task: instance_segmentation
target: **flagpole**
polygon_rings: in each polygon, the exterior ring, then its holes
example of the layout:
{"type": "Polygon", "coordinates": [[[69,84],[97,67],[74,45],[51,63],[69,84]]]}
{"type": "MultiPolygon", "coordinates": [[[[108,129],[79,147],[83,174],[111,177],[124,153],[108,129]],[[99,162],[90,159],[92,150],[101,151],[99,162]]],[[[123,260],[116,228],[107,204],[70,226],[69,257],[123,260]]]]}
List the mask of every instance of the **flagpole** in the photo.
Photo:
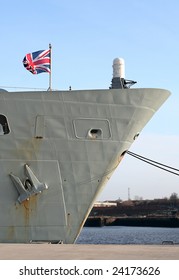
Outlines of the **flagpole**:
{"type": "Polygon", "coordinates": [[[51,91],[52,91],[52,74],[51,76],[52,70],[52,66],[51,68],[52,64],[52,57],[51,56],[52,52],[52,48],[51,44],[49,44],[50,56],[50,66],[49,81],[49,86],[48,90],[51,91]]]}

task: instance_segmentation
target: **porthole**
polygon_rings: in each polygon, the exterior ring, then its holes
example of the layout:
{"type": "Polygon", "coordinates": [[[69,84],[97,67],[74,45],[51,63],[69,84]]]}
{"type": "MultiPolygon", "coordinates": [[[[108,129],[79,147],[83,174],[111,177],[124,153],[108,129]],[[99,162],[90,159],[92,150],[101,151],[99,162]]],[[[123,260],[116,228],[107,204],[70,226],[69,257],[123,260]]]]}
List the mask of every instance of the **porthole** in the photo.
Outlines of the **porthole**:
{"type": "Polygon", "coordinates": [[[102,138],[102,130],[101,129],[91,128],[88,132],[88,137],[92,139],[102,138]]]}
{"type": "Polygon", "coordinates": [[[10,132],[10,131],[7,119],[4,115],[0,114],[0,135],[3,135],[11,133],[10,132]]]}

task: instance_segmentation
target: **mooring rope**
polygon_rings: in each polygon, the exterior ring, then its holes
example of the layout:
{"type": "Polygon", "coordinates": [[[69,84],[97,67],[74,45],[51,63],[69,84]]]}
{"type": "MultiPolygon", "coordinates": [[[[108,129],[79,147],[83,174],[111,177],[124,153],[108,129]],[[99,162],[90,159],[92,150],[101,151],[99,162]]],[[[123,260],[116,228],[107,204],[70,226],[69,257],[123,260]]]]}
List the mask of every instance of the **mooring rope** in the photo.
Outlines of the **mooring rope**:
{"type": "Polygon", "coordinates": [[[153,166],[163,170],[165,171],[173,174],[179,176],[179,169],[166,165],[156,161],[150,159],[142,156],[138,154],[128,151],[126,153],[131,156],[136,158],[153,166]],[[176,171],[178,172],[173,172],[176,171]]]}

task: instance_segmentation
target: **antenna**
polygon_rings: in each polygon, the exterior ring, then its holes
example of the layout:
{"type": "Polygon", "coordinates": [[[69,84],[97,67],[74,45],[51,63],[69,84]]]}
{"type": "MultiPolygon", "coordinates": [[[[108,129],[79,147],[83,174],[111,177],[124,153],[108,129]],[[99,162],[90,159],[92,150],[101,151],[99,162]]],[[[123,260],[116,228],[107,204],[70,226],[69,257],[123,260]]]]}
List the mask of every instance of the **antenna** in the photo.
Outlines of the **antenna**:
{"type": "Polygon", "coordinates": [[[128,188],[128,200],[131,200],[130,195],[130,188],[128,188]]]}

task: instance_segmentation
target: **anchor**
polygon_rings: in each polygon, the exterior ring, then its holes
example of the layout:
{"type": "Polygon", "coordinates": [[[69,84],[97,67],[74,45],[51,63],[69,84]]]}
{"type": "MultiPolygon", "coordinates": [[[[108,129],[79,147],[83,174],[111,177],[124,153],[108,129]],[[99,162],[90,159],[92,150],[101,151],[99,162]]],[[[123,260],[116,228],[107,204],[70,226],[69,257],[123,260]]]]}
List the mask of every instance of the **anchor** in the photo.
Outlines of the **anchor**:
{"type": "Polygon", "coordinates": [[[26,176],[27,176],[23,184],[22,180],[20,178],[12,173],[9,174],[11,179],[15,186],[19,194],[18,201],[20,203],[21,203],[26,200],[29,200],[30,197],[34,195],[39,194],[44,190],[48,189],[48,187],[46,184],[39,181],[31,169],[26,163],[24,166],[26,176]]]}

